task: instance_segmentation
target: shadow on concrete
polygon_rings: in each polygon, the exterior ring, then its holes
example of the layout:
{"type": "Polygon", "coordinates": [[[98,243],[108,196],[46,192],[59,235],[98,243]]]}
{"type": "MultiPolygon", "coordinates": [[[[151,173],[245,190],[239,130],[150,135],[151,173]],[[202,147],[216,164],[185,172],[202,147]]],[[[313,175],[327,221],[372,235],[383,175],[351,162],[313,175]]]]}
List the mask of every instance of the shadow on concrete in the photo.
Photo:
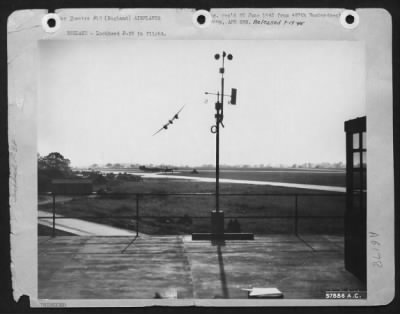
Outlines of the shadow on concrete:
{"type": "Polygon", "coordinates": [[[224,240],[212,240],[212,245],[217,247],[218,262],[219,266],[220,279],[222,290],[222,298],[229,298],[229,291],[227,286],[226,273],[225,275],[224,263],[221,248],[221,247],[226,245],[224,240]]]}
{"type": "Polygon", "coordinates": [[[123,253],[138,239],[136,238],[140,238],[137,236],[136,236],[135,236],[131,242],[120,252],[123,253]]]}

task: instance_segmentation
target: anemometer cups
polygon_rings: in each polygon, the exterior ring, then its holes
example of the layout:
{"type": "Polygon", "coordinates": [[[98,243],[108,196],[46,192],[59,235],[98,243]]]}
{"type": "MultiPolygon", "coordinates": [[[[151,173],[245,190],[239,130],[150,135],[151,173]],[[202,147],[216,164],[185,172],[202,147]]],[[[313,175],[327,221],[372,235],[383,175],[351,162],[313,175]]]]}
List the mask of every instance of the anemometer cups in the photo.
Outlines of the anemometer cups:
{"type": "MultiPolygon", "coordinates": [[[[226,56],[228,60],[232,60],[233,59],[233,55],[232,54],[228,54],[227,56],[226,52],[223,52],[222,57],[225,58],[226,56]]],[[[217,53],[217,54],[214,55],[214,57],[216,60],[220,60],[219,59],[221,56],[221,55],[217,53]]]]}
{"type": "Polygon", "coordinates": [[[218,126],[215,125],[211,126],[211,133],[215,134],[216,132],[217,134],[217,127],[218,126]]]}

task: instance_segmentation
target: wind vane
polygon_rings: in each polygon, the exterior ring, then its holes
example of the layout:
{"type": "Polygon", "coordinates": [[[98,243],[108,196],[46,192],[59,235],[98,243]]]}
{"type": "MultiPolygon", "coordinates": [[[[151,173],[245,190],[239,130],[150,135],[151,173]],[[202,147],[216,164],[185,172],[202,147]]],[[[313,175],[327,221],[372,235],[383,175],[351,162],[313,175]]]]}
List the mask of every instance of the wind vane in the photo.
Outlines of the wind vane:
{"type": "Polygon", "coordinates": [[[163,130],[167,130],[169,125],[174,123],[173,122],[174,120],[179,118],[178,114],[182,111],[185,106],[185,104],[169,121],[168,119],[168,123],[167,123],[156,132],[153,135],[153,136],[157,134],[163,130]]]}

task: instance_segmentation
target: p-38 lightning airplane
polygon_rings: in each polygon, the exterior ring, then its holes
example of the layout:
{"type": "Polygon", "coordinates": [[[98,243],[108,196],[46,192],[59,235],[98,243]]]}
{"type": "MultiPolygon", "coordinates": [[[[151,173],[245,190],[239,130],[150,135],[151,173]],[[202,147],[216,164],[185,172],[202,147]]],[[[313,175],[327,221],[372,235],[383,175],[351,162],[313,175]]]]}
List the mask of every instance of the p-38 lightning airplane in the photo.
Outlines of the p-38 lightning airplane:
{"type": "Polygon", "coordinates": [[[163,130],[167,130],[169,125],[174,123],[173,122],[174,120],[179,118],[178,114],[182,111],[185,106],[185,104],[169,121],[168,119],[168,123],[167,123],[161,128],[156,132],[153,135],[153,136],[157,134],[163,130]]]}

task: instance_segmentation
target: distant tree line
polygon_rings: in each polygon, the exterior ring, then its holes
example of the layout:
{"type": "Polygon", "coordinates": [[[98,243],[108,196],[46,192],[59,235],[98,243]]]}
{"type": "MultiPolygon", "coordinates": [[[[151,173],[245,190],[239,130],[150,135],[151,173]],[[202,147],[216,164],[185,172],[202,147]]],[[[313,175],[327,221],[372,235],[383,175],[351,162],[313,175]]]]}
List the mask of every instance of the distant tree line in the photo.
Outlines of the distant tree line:
{"type": "MultiPolygon", "coordinates": [[[[226,169],[261,169],[284,168],[291,168],[324,169],[343,169],[347,166],[344,162],[340,161],[341,162],[324,162],[314,163],[308,162],[288,164],[273,164],[269,163],[265,164],[264,163],[256,164],[221,164],[220,167],[226,169]]],[[[175,165],[157,164],[145,164],[146,167],[165,168],[165,167],[177,169],[215,169],[215,164],[204,164],[195,166],[185,165],[173,166],[175,165]]],[[[104,165],[100,165],[96,163],[90,166],[90,169],[103,168],[101,167],[112,168],[119,168],[117,169],[126,168],[138,168],[143,165],[138,164],[120,163],[108,163],[104,165]]]]}
{"type": "Polygon", "coordinates": [[[48,190],[52,180],[55,179],[69,178],[74,176],[70,166],[70,160],[63,157],[63,155],[57,152],[53,152],[45,156],[37,155],[38,159],[38,188],[39,192],[43,192],[48,190]]]}
{"type": "Polygon", "coordinates": [[[126,173],[121,173],[117,174],[111,173],[104,174],[98,171],[93,170],[85,171],[73,171],[70,165],[71,161],[58,152],[53,152],[45,156],[37,155],[38,161],[38,192],[46,192],[51,190],[51,182],[55,179],[87,179],[92,181],[94,185],[100,186],[109,184],[110,183],[117,183],[121,181],[140,181],[142,177],[135,175],[126,173]]]}
{"type": "Polygon", "coordinates": [[[331,169],[329,168],[336,169],[341,169],[346,167],[345,163],[341,162],[332,163],[326,162],[323,162],[319,163],[310,163],[294,164],[290,167],[293,168],[306,168],[325,169],[331,169]]]}
{"type": "MultiPolygon", "coordinates": [[[[344,169],[346,166],[346,164],[342,162],[331,163],[329,162],[322,162],[318,163],[304,162],[306,163],[282,164],[258,164],[254,165],[246,164],[237,164],[233,165],[225,164],[221,164],[219,168],[228,169],[263,169],[284,168],[300,168],[323,169],[344,169]]],[[[215,165],[211,164],[204,164],[199,166],[194,167],[188,166],[182,166],[178,168],[182,169],[215,169],[215,165]]]]}

